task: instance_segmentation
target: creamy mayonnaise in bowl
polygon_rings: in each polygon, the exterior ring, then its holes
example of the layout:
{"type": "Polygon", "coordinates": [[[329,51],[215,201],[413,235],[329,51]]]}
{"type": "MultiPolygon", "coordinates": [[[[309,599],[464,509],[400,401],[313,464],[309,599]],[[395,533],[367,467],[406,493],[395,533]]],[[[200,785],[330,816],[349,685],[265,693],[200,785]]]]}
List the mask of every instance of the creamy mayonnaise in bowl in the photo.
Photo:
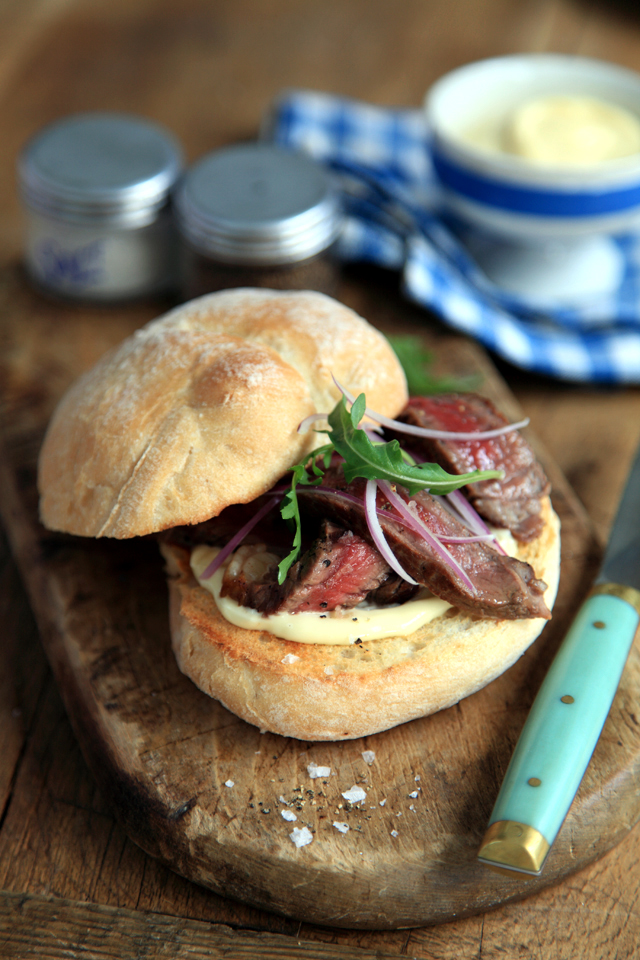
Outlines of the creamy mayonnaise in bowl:
{"type": "Polygon", "coordinates": [[[602,61],[564,55],[524,54],[473,62],[442,77],[428,92],[425,105],[434,170],[442,186],[446,202],[456,213],[480,226],[509,236],[563,236],[596,232],[611,233],[632,228],[640,222],[640,74],[602,61]]]}
{"type": "Polygon", "coordinates": [[[484,277],[503,290],[545,310],[586,302],[608,314],[608,304],[625,274],[624,256],[612,237],[640,227],[640,74],[602,61],[565,55],[524,54],[479,61],[455,70],[438,80],[425,97],[425,109],[431,157],[444,209],[458,218],[463,228],[462,238],[484,277]]]}

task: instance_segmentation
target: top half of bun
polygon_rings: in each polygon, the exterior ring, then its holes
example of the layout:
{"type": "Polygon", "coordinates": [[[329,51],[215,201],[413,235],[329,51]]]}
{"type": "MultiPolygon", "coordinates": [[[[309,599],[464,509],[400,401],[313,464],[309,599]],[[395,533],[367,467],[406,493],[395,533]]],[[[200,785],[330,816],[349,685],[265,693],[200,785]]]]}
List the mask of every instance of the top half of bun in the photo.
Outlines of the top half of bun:
{"type": "Polygon", "coordinates": [[[54,413],[39,457],[40,517],[47,528],[83,536],[127,538],[208,519],[230,504],[248,502],[261,495],[318,441],[316,433],[298,434],[298,423],[313,412],[329,412],[340,396],[332,377],[353,393],[365,392],[369,406],[393,417],[406,402],[406,380],[387,339],[349,308],[319,293],[240,289],[207,295],[183,305],[142,328],[109,353],[68,390],[54,413]]]}

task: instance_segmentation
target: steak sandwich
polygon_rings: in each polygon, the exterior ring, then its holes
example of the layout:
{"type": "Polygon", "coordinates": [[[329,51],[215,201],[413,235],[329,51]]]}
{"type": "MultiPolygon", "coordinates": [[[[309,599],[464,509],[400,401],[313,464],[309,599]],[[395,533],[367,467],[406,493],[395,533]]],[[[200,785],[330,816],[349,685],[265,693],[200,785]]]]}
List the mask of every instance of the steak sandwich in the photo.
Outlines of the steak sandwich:
{"type": "Polygon", "coordinates": [[[318,293],[242,289],[211,294],[181,306],[136,332],[73,385],[54,412],[39,458],[40,517],[47,528],[80,536],[128,538],[156,533],[169,577],[171,637],[178,666],[199,688],[260,729],[308,740],[340,740],[370,734],[450,706],[494,679],[521,655],[548,621],[558,582],[559,525],[550,503],[548,481],[525,439],[486,399],[469,393],[409,399],[402,369],[386,338],[348,308],[318,293]]]}

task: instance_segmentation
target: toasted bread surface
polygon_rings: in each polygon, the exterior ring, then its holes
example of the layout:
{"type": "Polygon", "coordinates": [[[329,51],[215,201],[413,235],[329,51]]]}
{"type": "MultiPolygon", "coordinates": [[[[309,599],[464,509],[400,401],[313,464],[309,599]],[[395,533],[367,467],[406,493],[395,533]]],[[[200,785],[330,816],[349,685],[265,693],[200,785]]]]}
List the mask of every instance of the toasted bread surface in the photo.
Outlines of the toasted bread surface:
{"type": "MultiPolygon", "coordinates": [[[[162,543],[169,576],[172,643],[179,667],[199,688],[246,721],[268,731],[305,740],[346,740],[372,734],[452,705],[486,685],[515,662],[539,634],[547,621],[539,619],[501,621],[472,618],[452,608],[409,636],[380,639],[346,647],[308,644],[281,640],[265,632],[245,630],[228,623],[219,612],[213,596],[196,582],[189,565],[188,551],[162,543]]],[[[529,562],[548,586],[544,599],[551,609],[558,586],[560,537],[558,519],[547,497],[543,502],[544,530],[534,543],[519,545],[518,558],[529,562]]]]}

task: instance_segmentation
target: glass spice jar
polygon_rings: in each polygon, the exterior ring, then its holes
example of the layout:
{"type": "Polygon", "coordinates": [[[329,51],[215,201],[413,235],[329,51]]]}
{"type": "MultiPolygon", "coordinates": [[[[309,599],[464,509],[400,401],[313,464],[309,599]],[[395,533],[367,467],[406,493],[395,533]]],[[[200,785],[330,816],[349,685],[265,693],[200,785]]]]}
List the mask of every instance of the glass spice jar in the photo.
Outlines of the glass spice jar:
{"type": "Polygon", "coordinates": [[[175,205],[178,230],[182,240],[180,259],[183,298],[188,299],[220,289],[243,286],[283,289],[312,289],[334,296],[337,289],[338,271],[335,249],[342,222],[338,196],[327,173],[314,160],[269,144],[250,143],[228,147],[205,156],[186,173],[176,192],[175,205]]]}
{"type": "Polygon", "coordinates": [[[122,301],[165,292],[175,287],[177,278],[175,229],[170,208],[170,194],[182,168],[182,151],[173,137],[162,128],[146,120],[124,114],[100,112],[70,116],[43,129],[24,148],[18,162],[19,186],[26,214],[26,268],[37,287],[68,299],[102,302],[122,301]]]}

